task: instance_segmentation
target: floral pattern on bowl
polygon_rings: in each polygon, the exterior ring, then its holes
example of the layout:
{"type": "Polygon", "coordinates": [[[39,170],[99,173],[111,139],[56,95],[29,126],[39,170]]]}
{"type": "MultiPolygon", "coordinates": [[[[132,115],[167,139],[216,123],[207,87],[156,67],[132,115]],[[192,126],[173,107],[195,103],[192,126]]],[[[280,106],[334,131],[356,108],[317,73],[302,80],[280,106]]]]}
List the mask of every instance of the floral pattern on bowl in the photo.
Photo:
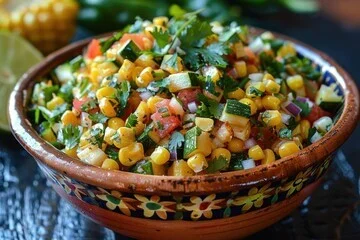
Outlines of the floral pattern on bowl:
{"type": "Polygon", "coordinates": [[[202,196],[185,196],[179,197],[173,196],[143,195],[128,193],[124,193],[114,190],[105,189],[74,180],[66,176],[53,171],[40,163],[39,164],[44,173],[56,184],[60,186],[68,194],[75,197],[84,202],[93,205],[128,216],[144,218],[160,219],[165,220],[200,220],[224,218],[234,216],[267,207],[283,200],[291,197],[302,190],[306,186],[318,180],[327,170],[333,158],[332,154],[320,164],[310,167],[304,171],[300,171],[295,177],[250,188],[239,191],[213,194],[202,196]]]}

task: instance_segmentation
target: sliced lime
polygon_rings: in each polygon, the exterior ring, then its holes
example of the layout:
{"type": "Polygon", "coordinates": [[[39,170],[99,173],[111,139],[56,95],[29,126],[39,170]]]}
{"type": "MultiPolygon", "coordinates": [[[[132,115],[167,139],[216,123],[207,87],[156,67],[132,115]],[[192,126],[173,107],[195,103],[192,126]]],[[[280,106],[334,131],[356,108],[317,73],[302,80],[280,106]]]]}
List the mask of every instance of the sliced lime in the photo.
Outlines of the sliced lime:
{"type": "Polygon", "coordinates": [[[16,34],[7,32],[0,32],[0,112],[3,114],[0,114],[0,129],[2,130],[9,131],[10,130],[7,117],[7,113],[9,96],[15,85],[21,76],[31,67],[39,62],[43,59],[42,55],[38,50],[25,40],[16,34]]]}

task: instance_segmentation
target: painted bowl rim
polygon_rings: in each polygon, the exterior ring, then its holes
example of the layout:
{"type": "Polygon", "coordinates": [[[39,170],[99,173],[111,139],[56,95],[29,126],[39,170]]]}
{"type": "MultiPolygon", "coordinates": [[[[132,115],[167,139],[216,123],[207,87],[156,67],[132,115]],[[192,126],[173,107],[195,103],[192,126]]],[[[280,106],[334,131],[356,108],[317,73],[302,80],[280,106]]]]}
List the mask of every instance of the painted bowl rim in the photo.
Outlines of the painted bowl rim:
{"type": "MultiPolygon", "coordinates": [[[[28,94],[36,79],[46,74],[54,67],[82,52],[82,50],[92,38],[87,39],[73,43],[51,54],[23,75],[11,94],[9,102],[9,118],[13,134],[24,148],[41,164],[45,164],[49,168],[76,180],[96,186],[123,192],[134,192],[144,194],[168,195],[175,194],[192,194],[199,195],[234,191],[287,178],[294,175],[310,166],[321,162],[341,146],[351,134],[358,122],[359,110],[359,94],[355,83],[346,71],[326,54],[292,38],[273,32],[276,37],[293,42],[298,47],[305,49],[317,58],[328,63],[336,69],[339,74],[339,83],[343,88],[345,97],[344,110],[335,126],[320,140],[297,153],[267,165],[261,165],[251,169],[187,177],[141,175],[129,172],[105,170],[95,166],[89,165],[66,155],[49,144],[38,135],[26,117],[25,106],[28,94]]],[[[251,33],[256,35],[266,31],[262,29],[251,27],[251,33]]],[[[95,37],[100,38],[110,34],[95,37]]]]}

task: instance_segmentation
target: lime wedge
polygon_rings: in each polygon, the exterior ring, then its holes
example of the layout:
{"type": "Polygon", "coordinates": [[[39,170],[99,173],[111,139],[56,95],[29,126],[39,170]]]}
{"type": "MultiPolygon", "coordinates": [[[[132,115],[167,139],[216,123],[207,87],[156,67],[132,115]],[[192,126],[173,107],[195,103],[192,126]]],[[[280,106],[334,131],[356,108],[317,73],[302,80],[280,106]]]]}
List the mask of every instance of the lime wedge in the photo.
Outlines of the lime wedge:
{"type": "Polygon", "coordinates": [[[42,60],[43,58],[42,54],[28,42],[16,34],[7,32],[0,32],[0,112],[3,114],[0,114],[0,130],[10,131],[8,122],[7,115],[8,107],[8,102],[9,96],[15,85],[19,79],[28,69],[42,60]]]}

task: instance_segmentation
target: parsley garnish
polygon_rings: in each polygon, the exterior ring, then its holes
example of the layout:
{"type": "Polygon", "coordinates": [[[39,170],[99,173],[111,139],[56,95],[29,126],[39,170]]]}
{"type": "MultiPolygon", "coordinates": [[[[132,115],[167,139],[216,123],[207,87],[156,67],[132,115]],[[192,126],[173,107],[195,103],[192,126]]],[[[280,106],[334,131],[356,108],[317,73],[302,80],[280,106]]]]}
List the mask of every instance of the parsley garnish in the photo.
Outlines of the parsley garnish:
{"type": "Polygon", "coordinates": [[[81,106],[81,110],[84,112],[87,112],[97,107],[96,100],[94,99],[90,99],[90,100],[86,102],[81,106]]]}
{"type": "Polygon", "coordinates": [[[180,132],[176,131],[171,135],[169,142],[169,151],[172,152],[176,151],[179,148],[181,148],[185,140],[183,135],[180,132]]]}
{"type": "Polygon", "coordinates": [[[279,137],[283,139],[291,139],[292,137],[292,131],[290,129],[286,128],[281,128],[283,129],[280,129],[279,133],[279,137]]]}
{"type": "Polygon", "coordinates": [[[98,145],[99,149],[100,148],[102,147],[103,139],[103,133],[104,135],[103,129],[99,128],[92,128],[90,131],[91,138],[89,139],[93,144],[98,145]]]}
{"type": "Polygon", "coordinates": [[[172,68],[176,70],[177,72],[178,70],[178,62],[177,60],[178,56],[176,53],[173,55],[167,60],[163,63],[161,64],[161,68],[165,68],[164,69],[168,68],[172,68]]]}
{"type": "Polygon", "coordinates": [[[119,103],[119,110],[121,114],[120,115],[122,114],[128,103],[128,101],[130,94],[131,87],[129,82],[127,81],[125,81],[120,84],[120,89],[117,89],[116,96],[117,99],[119,103]]]}
{"type": "Polygon", "coordinates": [[[204,38],[212,34],[212,28],[209,23],[205,21],[201,21],[197,19],[191,23],[191,24],[182,31],[179,37],[179,38],[181,42],[181,46],[185,48],[196,46],[198,46],[199,42],[204,38]]]}
{"type": "Polygon", "coordinates": [[[228,93],[236,90],[240,87],[240,83],[232,78],[228,76],[223,76],[218,82],[217,80],[217,85],[224,90],[224,97],[227,98],[228,93]]]}
{"type": "Polygon", "coordinates": [[[126,123],[126,127],[131,128],[131,127],[135,127],[136,126],[138,122],[137,117],[133,112],[132,115],[131,113],[127,119],[126,123]]]}
{"type": "Polygon", "coordinates": [[[119,150],[116,147],[108,146],[107,147],[105,150],[105,152],[109,157],[110,158],[114,160],[118,160],[118,154],[119,150]]]}
{"type": "Polygon", "coordinates": [[[97,113],[89,115],[89,119],[96,123],[107,123],[105,122],[109,119],[106,116],[101,113],[97,113]]]}
{"type": "Polygon", "coordinates": [[[202,103],[201,106],[202,106],[200,112],[199,110],[199,114],[206,114],[208,109],[208,113],[212,116],[218,119],[219,119],[222,113],[224,106],[225,105],[218,102],[217,101],[206,97],[205,95],[201,94],[197,96],[198,100],[202,103]],[[204,107],[205,105],[206,107],[206,108],[204,107]],[[207,110],[205,109],[207,108],[207,110]]]}
{"type": "Polygon", "coordinates": [[[166,30],[163,31],[161,28],[155,28],[153,32],[151,32],[151,34],[154,38],[158,47],[163,48],[168,44],[171,37],[168,31],[166,30]]]}
{"type": "Polygon", "coordinates": [[[205,86],[205,90],[212,94],[213,95],[217,97],[220,96],[220,92],[217,92],[215,88],[216,86],[214,82],[212,80],[210,76],[208,76],[206,77],[205,86]]]}
{"type": "Polygon", "coordinates": [[[242,161],[247,159],[248,157],[246,153],[236,153],[238,154],[233,154],[230,161],[229,168],[228,170],[232,171],[237,170],[242,170],[243,168],[242,161]]]}
{"type": "Polygon", "coordinates": [[[208,162],[208,168],[206,169],[207,173],[213,173],[224,170],[228,168],[228,162],[224,156],[220,155],[219,157],[208,162]]]}
{"type": "Polygon", "coordinates": [[[249,93],[259,97],[263,96],[264,92],[263,92],[252,86],[250,86],[250,88],[249,93]]]}
{"type": "Polygon", "coordinates": [[[38,106],[38,108],[41,112],[43,117],[50,122],[53,123],[58,122],[56,121],[60,120],[61,115],[67,110],[68,110],[69,106],[67,103],[66,103],[57,107],[53,110],[51,111],[46,108],[42,106],[38,106]]]}
{"type": "Polygon", "coordinates": [[[281,75],[285,70],[285,68],[283,64],[275,59],[274,57],[264,52],[263,52],[259,55],[262,68],[277,78],[281,77],[281,75]]]}
{"type": "Polygon", "coordinates": [[[123,36],[123,33],[121,32],[116,32],[118,33],[114,33],[113,36],[108,38],[109,39],[104,40],[100,43],[101,45],[101,51],[104,53],[117,41],[123,36]]]}
{"type": "Polygon", "coordinates": [[[59,130],[58,137],[58,141],[63,144],[64,144],[67,149],[72,149],[78,145],[80,140],[81,135],[81,131],[82,132],[78,126],[74,126],[70,124],[63,127],[63,128],[59,130]]]}

